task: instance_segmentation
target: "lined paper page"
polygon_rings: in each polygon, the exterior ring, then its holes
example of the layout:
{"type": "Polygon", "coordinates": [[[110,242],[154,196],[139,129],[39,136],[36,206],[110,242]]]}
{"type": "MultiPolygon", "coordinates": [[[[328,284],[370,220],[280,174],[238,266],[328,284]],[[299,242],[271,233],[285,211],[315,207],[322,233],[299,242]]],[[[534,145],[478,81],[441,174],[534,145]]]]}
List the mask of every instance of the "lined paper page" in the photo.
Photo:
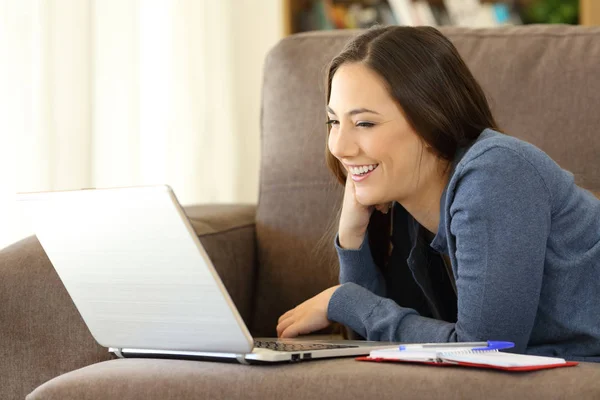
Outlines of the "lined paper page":
{"type": "Polygon", "coordinates": [[[563,364],[567,362],[564,359],[551,357],[526,355],[498,352],[481,352],[477,353],[457,353],[453,354],[449,353],[440,354],[440,358],[445,361],[470,363],[506,367],[519,367],[563,364]]]}

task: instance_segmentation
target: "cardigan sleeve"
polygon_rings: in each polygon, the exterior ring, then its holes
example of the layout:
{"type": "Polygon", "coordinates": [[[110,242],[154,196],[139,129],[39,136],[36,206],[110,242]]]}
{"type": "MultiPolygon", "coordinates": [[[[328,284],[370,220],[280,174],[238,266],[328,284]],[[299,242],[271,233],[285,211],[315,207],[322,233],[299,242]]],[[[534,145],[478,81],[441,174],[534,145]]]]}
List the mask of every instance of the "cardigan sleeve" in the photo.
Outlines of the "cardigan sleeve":
{"type": "Polygon", "coordinates": [[[341,284],[351,282],[355,283],[380,296],[386,296],[386,287],[383,275],[373,260],[369,244],[368,233],[366,233],[362,244],[359,249],[344,249],[339,244],[339,234],[335,240],[335,247],[337,252],[340,265],[340,269],[339,280],[341,284]]]}

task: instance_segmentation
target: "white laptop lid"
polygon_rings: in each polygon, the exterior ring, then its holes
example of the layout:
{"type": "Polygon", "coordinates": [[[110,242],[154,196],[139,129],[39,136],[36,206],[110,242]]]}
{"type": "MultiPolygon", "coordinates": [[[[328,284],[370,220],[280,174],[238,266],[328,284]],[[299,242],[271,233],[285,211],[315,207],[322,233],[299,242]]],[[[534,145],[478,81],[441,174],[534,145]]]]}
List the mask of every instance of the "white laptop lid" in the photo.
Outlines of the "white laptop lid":
{"type": "Polygon", "coordinates": [[[194,231],[169,186],[141,187],[21,194],[18,198],[32,219],[34,231],[97,343],[104,347],[216,352],[246,353],[252,350],[253,340],[194,231]]]}

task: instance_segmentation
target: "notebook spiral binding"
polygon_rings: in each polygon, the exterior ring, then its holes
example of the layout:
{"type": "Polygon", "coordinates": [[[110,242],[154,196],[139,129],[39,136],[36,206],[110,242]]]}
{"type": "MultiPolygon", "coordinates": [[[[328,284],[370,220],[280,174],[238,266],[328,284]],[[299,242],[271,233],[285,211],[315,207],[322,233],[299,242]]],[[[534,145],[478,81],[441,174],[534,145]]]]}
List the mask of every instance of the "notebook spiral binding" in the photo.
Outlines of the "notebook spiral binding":
{"type": "Polygon", "coordinates": [[[488,350],[484,350],[464,349],[466,350],[447,351],[438,353],[437,358],[436,356],[436,361],[440,363],[443,363],[445,357],[450,356],[470,354],[493,353],[498,353],[499,351],[498,349],[488,350]]]}
{"type": "Polygon", "coordinates": [[[488,350],[482,350],[466,349],[464,350],[450,351],[446,351],[439,354],[441,356],[455,355],[470,354],[491,353],[498,353],[499,351],[498,349],[488,350]]]}

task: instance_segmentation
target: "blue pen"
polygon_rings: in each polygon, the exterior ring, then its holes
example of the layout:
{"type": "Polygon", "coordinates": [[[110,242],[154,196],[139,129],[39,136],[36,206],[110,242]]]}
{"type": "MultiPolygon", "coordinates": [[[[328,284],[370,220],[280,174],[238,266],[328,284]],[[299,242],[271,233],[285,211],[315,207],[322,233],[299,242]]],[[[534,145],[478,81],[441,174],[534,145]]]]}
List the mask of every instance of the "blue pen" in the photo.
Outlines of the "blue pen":
{"type": "Polygon", "coordinates": [[[498,341],[488,341],[486,342],[464,342],[442,343],[432,343],[414,344],[400,345],[399,350],[401,351],[417,349],[425,349],[448,348],[468,348],[474,351],[484,351],[505,349],[514,347],[514,342],[498,341]]]}

